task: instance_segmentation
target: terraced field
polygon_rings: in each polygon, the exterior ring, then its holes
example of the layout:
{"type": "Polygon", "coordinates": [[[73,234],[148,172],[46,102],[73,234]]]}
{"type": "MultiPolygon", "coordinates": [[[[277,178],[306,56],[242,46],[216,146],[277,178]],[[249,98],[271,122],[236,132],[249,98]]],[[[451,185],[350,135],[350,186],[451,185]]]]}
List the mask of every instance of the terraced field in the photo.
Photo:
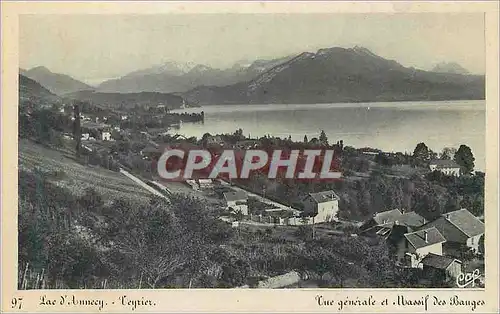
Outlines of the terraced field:
{"type": "Polygon", "coordinates": [[[53,173],[57,171],[62,171],[65,173],[59,178],[50,179],[55,184],[68,188],[76,195],[82,195],[87,187],[92,187],[98,192],[107,200],[122,198],[138,201],[148,201],[152,195],[122,174],[101,168],[85,166],[78,163],[65,153],[47,148],[33,142],[26,140],[20,140],[19,145],[18,164],[20,170],[31,172],[38,168],[44,172],[53,173]]]}

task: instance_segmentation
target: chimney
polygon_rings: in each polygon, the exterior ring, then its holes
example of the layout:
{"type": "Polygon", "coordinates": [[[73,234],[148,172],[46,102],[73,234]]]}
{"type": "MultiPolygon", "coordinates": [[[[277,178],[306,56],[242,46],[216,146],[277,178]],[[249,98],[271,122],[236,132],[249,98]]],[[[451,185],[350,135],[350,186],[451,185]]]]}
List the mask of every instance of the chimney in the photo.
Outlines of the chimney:
{"type": "Polygon", "coordinates": [[[424,239],[427,244],[428,241],[428,235],[427,231],[423,231],[423,233],[424,239]]]}
{"type": "Polygon", "coordinates": [[[399,225],[399,221],[397,219],[394,223],[395,225],[399,225]]]}
{"type": "Polygon", "coordinates": [[[405,214],[405,208],[402,208],[401,210],[402,214],[405,214]]]}
{"type": "Polygon", "coordinates": [[[448,213],[445,214],[445,219],[448,220],[450,219],[450,214],[448,213]]]}

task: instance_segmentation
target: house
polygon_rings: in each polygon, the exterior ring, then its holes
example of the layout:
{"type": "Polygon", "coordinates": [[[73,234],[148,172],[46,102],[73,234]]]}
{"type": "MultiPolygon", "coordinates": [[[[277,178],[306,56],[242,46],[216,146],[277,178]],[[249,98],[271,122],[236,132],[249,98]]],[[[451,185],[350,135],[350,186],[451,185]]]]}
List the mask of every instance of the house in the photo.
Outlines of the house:
{"type": "Polygon", "coordinates": [[[453,250],[455,247],[464,246],[471,248],[474,252],[478,252],[479,246],[479,240],[484,233],[485,229],[484,224],[476,217],[466,209],[461,209],[455,211],[446,213],[437,219],[425,225],[424,227],[434,227],[438,229],[450,245],[448,247],[453,250]]]}
{"type": "Polygon", "coordinates": [[[236,147],[243,149],[251,149],[255,148],[259,146],[260,142],[259,140],[241,140],[243,141],[239,141],[236,143],[236,147]]]}
{"type": "Polygon", "coordinates": [[[212,179],[198,179],[198,184],[201,190],[202,189],[208,189],[213,187],[213,184],[212,179]]]}
{"type": "Polygon", "coordinates": [[[462,262],[459,260],[449,256],[438,255],[430,253],[421,260],[421,267],[429,278],[441,278],[447,281],[448,280],[457,278],[462,272],[462,262]]]}
{"type": "Polygon", "coordinates": [[[82,134],[84,133],[88,133],[91,137],[96,138],[102,140],[111,140],[111,134],[110,130],[111,130],[110,126],[109,126],[105,124],[97,123],[90,121],[84,121],[81,125],[82,134]]]}
{"type": "Polygon", "coordinates": [[[223,146],[225,143],[221,136],[220,135],[216,135],[214,136],[208,136],[207,139],[207,145],[218,145],[223,146]]]}
{"type": "Polygon", "coordinates": [[[198,189],[199,191],[199,187],[195,180],[188,180],[190,179],[186,180],[186,182],[192,189],[197,191],[198,189]]]}
{"type": "Polygon", "coordinates": [[[247,200],[248,202],[248,197],[246,193],[242,191],[235,191],[233,192],[227,192],[223,193],[224,198],[226,202],[227,208],[231,210],[233,212],[240,212],[245,216],[249,215],[248,214],[248,207],[247,200]]]}
{"type": "Polygon", "coordinates": [[[459,176],[460,174],[460,167],[457,163],[452,160],[431,160],[429,164],[429,167],[431,171],[439,171],[447,175],[454,176],[459,176]]]}
{"type": "Polygon", "coordinates": [[[108,130],[103,130],[101,134],[101,140],[106,141],[110,141],[111,139],[111,132],[108,130]]]}
{"type": "Polygon", "coordinates": [[[317,223],[326,222],[330,221],[337,220],[337,215],[339,208],[338,204],[339,202],[339,196],[332,190],[314,193],[310,193],[301,201],[304,206],[304,213],[309,215],[314,216],[314,222],[317,223]]]}
{"type": "Polygon", "coordinates": [[[399,209],[390,210],[378,213],[378,212],[373,215],[373,217],[363,223],[360,227],[361,231],[367,231],[373,228],[378,229],[385,227],[391,227],[394,222],[400,218],[402,214],[399,209]]]}
{"type": "MultiPolygon", "coordinates": [[[[398,264],[407,267],[415,268],[419,267],[419,264],[424,257],[431,253],[438,255],[443,255],[443,243],[447,241],[442,234],[434,227],[403,234],[400,233],[389,236],[390,242],[392,245],[392,252],[398,264]]],[[[406,226],[402,226],[401,228],[397,227],[398,229],[409,228],[406,226]]]]}
{"type": "Polygon", "coordinates": [[[69,133],[63,133],[62,135],[64,139],[71,140],[73,139],[73,135],[69,133]]]}
{"type": "Polygon", "coordinates": [[[388,236],[392,229],[394,225],[402,225],[407,227],[407,232],[415,231],[426,223],[426,219],[421,216],[415,212],[405,212],[404,210],[400,211],[399,209],[393,209],[385,212],[377,213],[370,219],[361,225],[360,229],[360,233],[364,235],[373,235],[388,236]]]}
{"type": "Polygon", "coordinates": [[[413,230],[416,230],[421,227],[427,223],[427,220],[423,217],[415,212],[413,211],[407,212],[403,212],[401,216],[396,222],[396,223],[408,226],[410,228],[413,230]]]}

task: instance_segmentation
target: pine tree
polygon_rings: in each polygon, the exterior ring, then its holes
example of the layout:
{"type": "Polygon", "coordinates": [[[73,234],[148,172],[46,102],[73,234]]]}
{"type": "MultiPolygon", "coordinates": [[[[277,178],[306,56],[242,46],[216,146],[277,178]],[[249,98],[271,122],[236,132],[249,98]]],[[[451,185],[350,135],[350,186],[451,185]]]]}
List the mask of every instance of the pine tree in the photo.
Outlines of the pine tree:
{"type": "Polygon", "coordinates": [[[319,140],[322,145],[328,145],[328,139],[324,130],[321,130],[320,137],[319,135],[319,140]]]}
{"type": "Polygon", "coordinates": [[[454,155],[454,160],[457,164],[461,166],[461,170],[462,174],[470,174],[474,169],[474,163],[475,159],[471,150],[470,147],[469,147],[465,145],[461,145],[454,155]]]}

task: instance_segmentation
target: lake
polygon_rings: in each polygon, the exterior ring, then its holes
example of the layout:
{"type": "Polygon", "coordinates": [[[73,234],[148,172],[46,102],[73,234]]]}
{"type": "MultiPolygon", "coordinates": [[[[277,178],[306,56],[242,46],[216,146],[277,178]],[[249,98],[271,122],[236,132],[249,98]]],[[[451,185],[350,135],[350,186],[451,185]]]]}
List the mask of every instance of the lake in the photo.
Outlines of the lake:
{"type": "Polygon", "coordinates": [[[280,104],[266,105],[234,105],[210,106],[173,111],[176,112],[205,112],[205,123],[183,123],[178,130],[172,130],[173,133],[199,137],[208,132],[212,134],[233,133],[236,129],[241,128],[245,136],[258,137],[266,135],[285,137],[291,136],[293,140],[303,140],[305,134],[310,139],[319,136],[321,130],[325,131],[331,144],[342,139],[346,145],[358,148],[371,147],[390,152],[412,152],[419,142],[423,142],[431,149],[439,153],[445,147],[458,147],[462,144],[468,145],[474,154],[476,169],[485,170],[485,101],[447,101],[445,102],[412,102],[325,104],[284,105],[280,104]]]}

